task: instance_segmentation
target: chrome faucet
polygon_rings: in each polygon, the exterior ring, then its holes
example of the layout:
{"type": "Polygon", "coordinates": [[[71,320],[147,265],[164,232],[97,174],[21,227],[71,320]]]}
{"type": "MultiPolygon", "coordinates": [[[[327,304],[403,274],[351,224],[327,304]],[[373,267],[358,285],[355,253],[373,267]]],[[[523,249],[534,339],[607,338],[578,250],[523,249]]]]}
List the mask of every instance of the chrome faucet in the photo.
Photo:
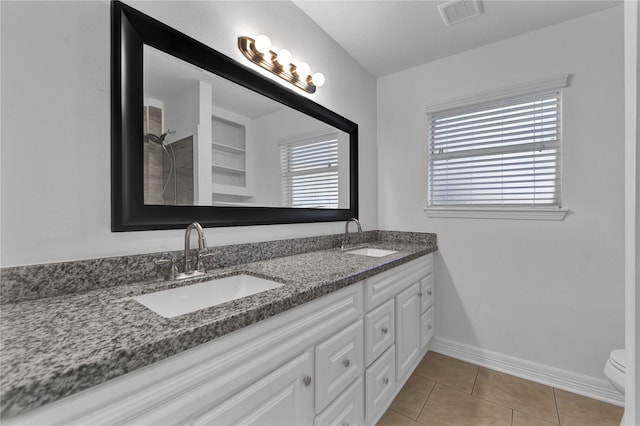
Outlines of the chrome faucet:
{"type": "Polygon", "coordinates": [[[161,259],[154,262],[158,265],[170,264],[169,274],[164,277],[168,280],[177,280],[195,277],[204,275],[206,271],[202,263],[202,258],[212,256],[212,253],[205,253],[208,249],[202,227],[199,223],[195,222],[187,227],[185,231],[184,260],[184,265],[183,272],[179,273],[178,272],[175,258],[169,259],[161,259]],[[191,233],[194,228],[197,233],[198,243],[198,248],[194,259],[191,259],[190,250],[190,241],[191,233]]]}
{"type": "Polygon", "coordinates": [[[359,234],[362,233],[362,229],[359,220],[356,218],[351,218],[346,221],[345,226],[345,233],[342,242],[341,249],[344,250],[350,245],[350,238],[348,230],[349,230],[349,223],[351,222],[355,222],[357,226],[357,230],[359,234]]]}
{"type": "Polygon", "coordinates": [[[183,278],[205,274],[205,270],[201,262],[202,256],[202,252],[207,249],[206,239],[203,232],[202,226],[198,222],[194,222],[186,228],[185,233],[184,260],[184,268],[182,274],[178,274],[177,279],[183,275],[183,278]],[[190,254],[190,242],[191,232],[196,229],[198,241],[198,250],[195,259],[192,260],[190,254]]]}

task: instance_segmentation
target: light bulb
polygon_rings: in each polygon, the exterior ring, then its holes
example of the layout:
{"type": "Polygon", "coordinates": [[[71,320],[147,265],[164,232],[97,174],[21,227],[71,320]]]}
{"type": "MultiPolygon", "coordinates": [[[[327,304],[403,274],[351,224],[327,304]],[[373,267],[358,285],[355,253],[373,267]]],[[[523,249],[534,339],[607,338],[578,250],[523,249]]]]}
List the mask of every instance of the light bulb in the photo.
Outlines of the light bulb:
{"type": "Polygon", "coordinates": [[[296,66],[296,75],[297,73],[299,79],[307,80],[306,79],[309,74],[310,70],[309,64],[303,62],[297,65],[296,66]]]}
{"type": "Polygon", "coordinates": [[[285,68],[291,63],[292,55],[289,50],[285,49],[281,49],[277,54],[277,59],[276,59],[279,64],[285,68]]]}
{"type": "Polygon", "coordinates": [[[265,53],[269,52],[271,47],[271,42],[269,38],[265,35],[260,35],[256,37],[254,44],[257,51],[264,54],[265,53]]]}
{"type": "Polygon", "coordinates": [[[325,83],[325,77],[322,73],[318,72],[313,74],[312,79],[313,84],[317,87],[320,87],[324,85],[325,83]]]}

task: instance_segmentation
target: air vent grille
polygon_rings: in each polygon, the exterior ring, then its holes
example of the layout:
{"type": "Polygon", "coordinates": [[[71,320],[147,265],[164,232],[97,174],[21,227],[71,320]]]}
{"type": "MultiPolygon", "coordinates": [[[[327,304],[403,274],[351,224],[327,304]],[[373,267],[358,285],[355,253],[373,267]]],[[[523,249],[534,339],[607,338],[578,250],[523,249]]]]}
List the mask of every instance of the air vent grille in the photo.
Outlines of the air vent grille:
{"type": "Polygon", "coordinates": [[[442,4],[438,5],[438,8],[443,20],[447,26],[457,23],[482,14],[483,12],[482,5],[480,0],[450,0],[442,4]]]}

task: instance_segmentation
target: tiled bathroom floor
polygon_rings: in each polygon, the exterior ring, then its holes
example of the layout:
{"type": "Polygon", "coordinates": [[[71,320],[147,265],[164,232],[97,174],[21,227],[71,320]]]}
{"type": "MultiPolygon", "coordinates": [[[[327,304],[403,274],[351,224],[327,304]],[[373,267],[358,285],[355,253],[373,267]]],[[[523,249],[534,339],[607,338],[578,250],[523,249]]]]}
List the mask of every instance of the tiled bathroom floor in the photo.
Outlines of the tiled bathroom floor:
{"type": "Polygon", "coordinates": [[[478,426],[482,425],[503,426],[543,426],[550,425],[573,426],[618,426],[623,413],[622,408],[474,365],[429,351],[376,426],[478,426]]]}

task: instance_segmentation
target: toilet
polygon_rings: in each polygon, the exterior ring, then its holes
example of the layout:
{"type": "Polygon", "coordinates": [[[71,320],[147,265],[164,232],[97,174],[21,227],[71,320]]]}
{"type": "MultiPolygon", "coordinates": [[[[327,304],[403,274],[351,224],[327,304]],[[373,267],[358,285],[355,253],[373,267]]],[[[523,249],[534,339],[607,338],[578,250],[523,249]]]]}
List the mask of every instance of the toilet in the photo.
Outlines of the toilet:
{"type": "Polygon", "coordinates": [[[605,374],[615,389],[624,395],[625,391],[624,389],[625,383],[625,349],[617,349],[610,352],[610,356],[605,365],[604,370],[605,374]]]}
{"type": "MultiPolygon", "coordinates": [[[[623,396],[625,392],[625,369],[626,357],[624,349],[618,349],[611,351],[610,355],[605,365],[604,372],[607,377],[615,389],[619,391],[623,396]]],[[[624,415],[621,424],[622,426],[624,423],[624,415]]]]}

